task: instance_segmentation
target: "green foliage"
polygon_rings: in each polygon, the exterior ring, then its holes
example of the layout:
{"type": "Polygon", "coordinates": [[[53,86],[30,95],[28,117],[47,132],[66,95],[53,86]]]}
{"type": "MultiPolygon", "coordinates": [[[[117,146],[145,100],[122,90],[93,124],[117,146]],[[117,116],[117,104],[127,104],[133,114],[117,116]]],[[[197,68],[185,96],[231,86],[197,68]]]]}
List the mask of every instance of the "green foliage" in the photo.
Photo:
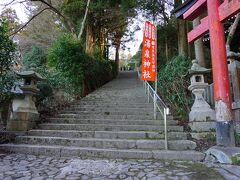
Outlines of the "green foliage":
{"type": "Polygon", "coordinates": [[[130,61],[128,64],[128,65],[130,68],[130,70],[134,70],[135,68],[135,63],[130,61]]]}
{"type": "Polygon", "coordinates": [[[10,91],[13,85],[15,78],[15,76],[11,73],[11,69],[14,58],[14,54],[16,46],[15,45],[12,40],[9,39],[8,34],[10,30],[9,29],[8,22],[4,20],[0,19],[0,65],[0,104],[4,103],[4,102],[9,100],[11,97],[11,93],[10,91]]]}
{"type": "Polygon", "coordinates": [[[87,93],[98,87],[104,83],[108,81],[114,77],[116,70],[114,63],[104,60],[97,60],[90,56],[85,53],[79,41],[73,38],[72,35],[66,34],[60,36],[50,49],[48,58],[49,60],[49,65],[55,68],[61,75],[61,76],[65,77],[72,86],[72,88],[76,94],[83,93],[87,93]]]}
{"type": "Polygon", "coordinates": [[[236,133],[235,131],[235,138],[236,146],[240,147],[240,133],[236,133]]]}
{"type": "MultiPolygon", "coordinates": [[[[106,49],[102,47],[110,42],[116,47],[119,47],[121,43],[122,37],[128,33],[134,30],[126,27],[130,22],[132,17],[136,17],[136,1],[128,0],[99,0],[91,1],[89,5],[89,10],[87,16],[86,25],[83,25],[82,23],[86,8],[87,1],[81,0],[69,0],[64,2],[62,8],[63,12],[72,22],[76,35],[78,36],[82,25],[85,26],[82,40],[82,46],[86,41],[86,51],[91,55],[93,55],[93,46],[94,48],[98,47],[94,53],[99,55],[97,59],[101,58],[105,58],[106,49]]],[[[132,38],[133,35],[128,36],[132,38]]]]}
{"type": "Polygon", "coordinates": [[[0,19],[0,55],[0,76],[7,74],[10,69],[11,68],[14,57],[14,54],[16,46],[13,42],[13,41],[9,39],[8,34],[9,31],[8,22],[4,20],[0,19]]]}
{"type": "Polygon", "coordinates": [[[142,47],[140,46],[138,51],[131,59],[131,61],[133,61],[137,63],[137,67],[140,67],[142,62],[142,47]]]}
{"type": "MultiPolygon", "coordinates": [[[[36,65],[36,71],[46,78],[46,77],[50,76],[50,74],[48,69],[46,66],[47,60],[47,56],[43,49],[41,47],[37,46],[33,46],[32,49],[24,54],[23,63],[27,70],[29,70],[33,64],[36,65]]],[[[39,84],[37,85],[40,90],[40,91],[37,95],[37,104],[41,103],[45,98],[52,96],[52,90],[50,84],[51,83],[47,80],[46,80],[42,82],[37,83],[39,84]]]]}
{"type": "Polygon", "coordinates": [[[238,155],[233,156],[231,158],[233,166],[234,165],[240,166],[240,156],[238,155]]]}
{"type": "Polygon", "coordinates": [[[53,96],[53,90],[51,86],[48,81],[42,81],[44,82],[39,82],[37,85],[37,87],[40,91],[41,92],[36,95],[37,100],[36,104],[37,102],[37,105],[41,103],[46,99],[48,98],[52,98],[53,96]]]}
{"type": "Polygon", "coordinates": [[[0,104],[3,104],[8,101],[12,99],[13,95],[11,92],[11,90],[13,86],[15,81],[16,81],[16,77],[14,73],[12,72],[8,72],[7,74],[5,73],[4,75],[0,76],[0,104]]]}
{"type": "Polygon", "coordinates": [[[3,10],[0,15],[0,20],[3,19],[1,20],[6,19],[8,22],[8,30],[9,32],[13,32],[16,31],[19,27],[20,26],[19,22],[20,22],[15,10],[11,8],[7,8],[3,10]]]}
{"type": "Polygon", "coordinates": [[[166,63],[166,65],[160,69],[160,71],[158,74],[158,83],[159,91],[161,95],[170,107],[174,114],[184,117],[187,117],[192,101],[191,95],[187,88],[190,84],[189,81],[189,77],[187,77],[188,70],[191,66],[191,61],[182,56],[179,56],[166,63]]]}
{"type": "Polygon", "coordinates": [[[31,64],[35,64],[38,67],[40,67],[46,64],[47,60],[47,56],[42,48],[38,46],[33,46],[31,50],[24,54],[23,62],[26,67],[29,68],[30,68],[31,64]]]}
{"type": "Polygon", "coordinates": [[[46,80],[44,81],[47,83],[54,89],[60,89],[67,90],[70,94],[72,93],[71,88],[72,88],[70,83],[67,78],[66,78],[58,71],[54,68],[52,68],[47,66],[43,66],[38,68],[38,72],[45,77],[46,80]]]}
{"type": "Polygon", "coordinates": [[[216,142],[216,133],[212,133],[210,132],[203,138],[208,141],[216,142]]]}
{"type": "Polygon", "coordinates": [[[36,46],[33,47],[33,48],[24,55],[24,64],[27,69],[29,69],[30,68],[32,64],[36,64],[36,71],[42,75],[45,79],[45,80],[38,83],[37,86],[40,90],[40,91],[36,96],[36,104],[37,106],[46,107],[53,99],[53,91],[57,89],[61,89],[65,90],[71,94],[71,90],[72,88],[69,82],[66,78],[62,76],[62,74],[57,71],[53,68],[48,67],[47,64],[47,54],[42,47],[36,46]]]}
{"type": "Polygon", "coordinates": [[[160,67],[164,66],[167,62],[167,61],[171,59],[178,54],[178,45],[176,39],[177,41],[177,33],[176,24],[174,19],[170,19],[167,25],[159,25],[157,28],[157,35],[158,33],[157,40],[158,56],[158,60],[160,67]]]}
{"type": "Polygon", "coordinates": [[[81,47],[79,42],[72,37],[72,36],[68,34],[63,34],[65,35],[60,36],[54,44],[53,44],[49,50],[48,58],[49,60],[49,65],[55,68],[56,68],[56,70],[60,72],[62,76],[66,77],[70,83],[74,85],[74,90],[77,92],[81,92],[82,88],[83,76],[83,66],[81,65],[81,61],[86,59],[86,54],[84,54],[81,47]]]}

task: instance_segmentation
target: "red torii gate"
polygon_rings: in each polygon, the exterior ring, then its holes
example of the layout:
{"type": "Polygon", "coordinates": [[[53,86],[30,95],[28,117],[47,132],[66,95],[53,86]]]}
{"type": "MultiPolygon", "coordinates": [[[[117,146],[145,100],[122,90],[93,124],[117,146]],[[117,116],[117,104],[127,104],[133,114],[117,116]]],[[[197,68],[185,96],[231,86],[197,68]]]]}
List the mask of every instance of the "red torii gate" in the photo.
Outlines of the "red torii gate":
{"type": "Polygon", "coordinates": [[[214,88],[214,97],[215,101],[216,121],[217,145],[224,146],[235,146],[234,136],[233,131],[233,121],[231,112],[232,108],[232,103],[230,91],[230,87],[228,74],[227,59],[225,43],[224,28],[222,23],[229,18],[240,12],[240,0],[224,0],[222,4],[220,0],[197,0],[183,15],[183,19],[192,21],[198,17],[204,12],[208,11],[208,16],[202,19],[200,24],[188,33],[188,42],[190,43],[196,40],[205,34],[209,32],[210,34],[211,53],[214,88]]]}

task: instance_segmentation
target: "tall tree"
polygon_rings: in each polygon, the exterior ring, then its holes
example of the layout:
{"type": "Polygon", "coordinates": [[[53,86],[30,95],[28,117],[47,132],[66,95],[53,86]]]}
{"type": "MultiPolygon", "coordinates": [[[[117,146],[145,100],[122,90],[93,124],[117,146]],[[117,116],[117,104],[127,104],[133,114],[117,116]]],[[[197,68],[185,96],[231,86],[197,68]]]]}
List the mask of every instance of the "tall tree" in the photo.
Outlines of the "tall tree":
{"type": "Polygon", "coordinates": [[[161,57],[167,60],[171,58],[174,50],[171,45],[171,38],[176,36],[172,34],[172,30],[174,29],[172,17],[170,16],[170,12],[173,8],[173,5],[172,0],[154,0],[148,1],[142,0],[138,0],[140,9],[143,13],[144,16],[150,20],[152,20],[158,27],[158,32],[161,32],[161,37],[158,38],[162,41],[158,41],[158,45],[161,50],[161,57]]]}
{"type": "MultiPolygon", "coordinates": [[[[128,18],[135,16],[134,9],[136,2],[128,0],[118,1],[109,0],[105,1],[100,0],[96,0],[91,2],[89,6],[89,10],[86,23],[86,50],[89,54],[93,54],[94,50],[99,50],[100,54],[104,54],[104,48],[110,40],[116,47],[120,47],[119,39],[123,37],[124,32],[127,30],[126,27],[129,23],[128,18]],[[120,31],[124,31],[123,33],[120,33],[120,31]]],[[[80,1],[76,1],[72,0],[73,1],[67,1],[65,5],[65,11],[68,16],[73,18],[72,19],[75,24],[82,22],[83,15],[86,11],[85,7],[88,5],[80,1]]]]}
{"type": "Polygon", "coordinates": [[[123,37],[124,33],[127,29],[126,27],[129,22],[129,18],[135,16],[134,9],[137,1],[125,0],[117,0],[119,1],[111,0],[104,1],[102,0],[95,0],[90,3],[90,0],[87,1],[83,0],[59,0],[61,1],[53,0],[26,0],[27,2],[31,2],[35,4],[38,3],[38,7],[36,12],[30,17],[29,21],[20,28],[15,32],[18,32],[27,27],[30,23],[32,21],[45,12],[50,11],[57,15],[59,20],[54,22],[59,22],[60,26],[63,25],[68,31],[72,33],[74,37],[79,38],[85,34],[85,38],[81,38],[82,43],[86,39],[86,49],[89,54],[93,54],[94,49],[100,50],[100,54],[104,54],[105,45],[107,44],[108,39],[112,38],[111,41],[114,44],[119,44],[115,47],[120,47],[121,38],[123,37]],[[84,32],[85,22],[86,19],[86,27],[84,32]]]}
{"type": "MultiPolygon", "coordinates": [[[[189,53],[187,37],[187,22],[183,20],[179,19],[177,19],[177,24],[178,40],[178,51],[179,55],[183,55],[188,57],[189,53]]],[[[174,4],[175,8],[181,5],[182,4],[182,0],[174,0],[174,4]]]]}

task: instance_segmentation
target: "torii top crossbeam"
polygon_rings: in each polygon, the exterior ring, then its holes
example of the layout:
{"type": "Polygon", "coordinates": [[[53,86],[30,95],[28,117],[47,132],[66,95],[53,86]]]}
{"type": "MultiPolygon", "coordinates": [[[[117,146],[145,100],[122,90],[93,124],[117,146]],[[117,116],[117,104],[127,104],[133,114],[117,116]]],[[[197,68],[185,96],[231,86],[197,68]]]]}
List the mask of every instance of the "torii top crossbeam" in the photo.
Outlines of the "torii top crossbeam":
{"type": "MultiPolygon", "coordinates": [[[[188,0],[181,6],[174,11],[176,15],[177,18],[182,18],[186,20],[192,21],[201,15],[202,13],[207,11],[207,4],[208,0],[188,0]]],[[[225,0],[219,7],[215,7],[218,9],[219,15],[219,20],[220,22],[224,22],[226,20],[239,12],[240,12],[240,0],[225,0]]],[[[207,16],[201,20],[201,24],[198,26],[188,34],[188,42],[190,43],[194,41],[205,34],[209,32],[209,24],[208,26],[209,17],[207,16]]],[[[213,1],[209,0],[209,4],[213,1]]],[[[211,10],[214,11],[214,9],[211,10]]]]}

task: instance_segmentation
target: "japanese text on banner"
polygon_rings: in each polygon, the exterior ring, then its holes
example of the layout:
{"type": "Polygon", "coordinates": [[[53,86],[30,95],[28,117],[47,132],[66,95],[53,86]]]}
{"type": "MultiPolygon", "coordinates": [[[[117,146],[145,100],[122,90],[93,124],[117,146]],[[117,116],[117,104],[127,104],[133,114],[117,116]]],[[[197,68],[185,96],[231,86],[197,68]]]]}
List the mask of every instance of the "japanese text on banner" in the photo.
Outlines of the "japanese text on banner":
{"type": "Polygon", "coordinates": [[[148,21],[146,21],[145,24],[143,41],[142,56],[142,74],[141,78],[142,80],[151,81],[155,81],[156,77],[156,66],[157,68],[156,59],[156,49],[157,51],[156,45],[157,47],[156,38],[156,28],[153,24],[148,21]]]}

